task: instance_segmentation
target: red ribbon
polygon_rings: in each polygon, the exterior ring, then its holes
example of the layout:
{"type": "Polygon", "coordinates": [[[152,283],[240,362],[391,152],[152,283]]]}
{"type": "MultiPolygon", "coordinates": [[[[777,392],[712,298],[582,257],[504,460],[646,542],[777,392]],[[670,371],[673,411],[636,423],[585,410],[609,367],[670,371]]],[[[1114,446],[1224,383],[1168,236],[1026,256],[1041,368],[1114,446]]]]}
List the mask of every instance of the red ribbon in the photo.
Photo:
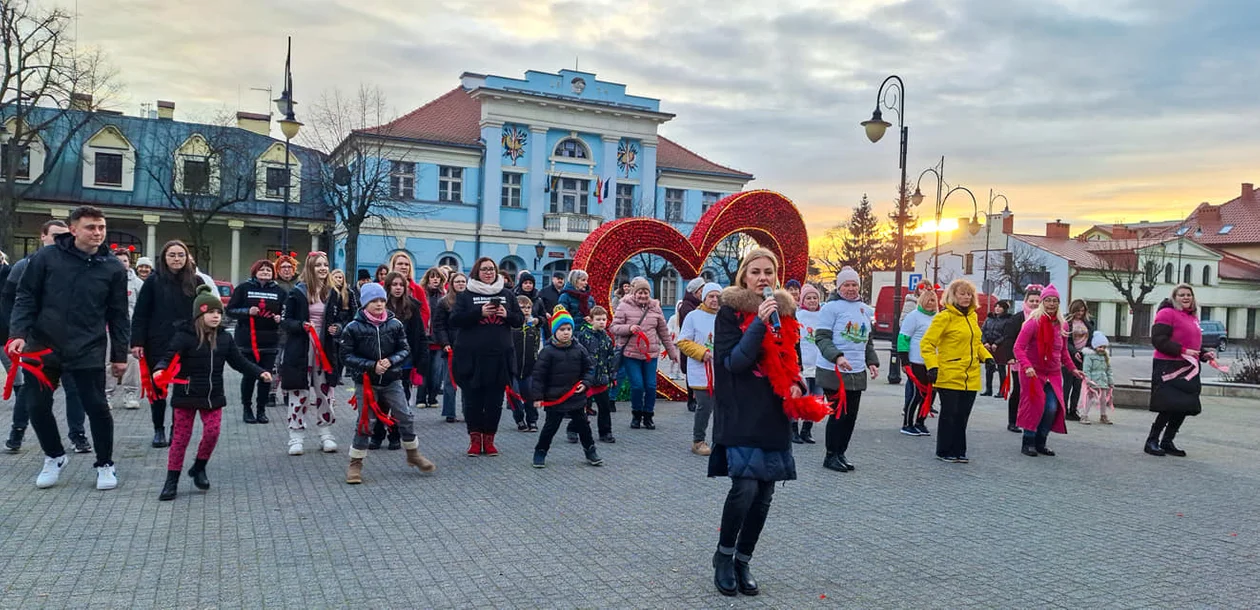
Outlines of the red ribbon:
{"type": "MultiPolygon", "coordinates": [[[[54,386],[43,371],[43,357],[52,353],[51,347],[36,351],[10,354],[11,366],[7,374],[3,389],[3,399],[8,400],[12,395],[12,390],[15,383],[18,370],[26,370],[41,384],[51,390],[54,386]],[[33,364],[25,362],[24,359],[34,360],[33,364]]],[[[8,343],[4,348],[8,351],[8,343]]]]}
{"type": "Polygon", "coordinates": [[[138,359],[141,382],[141,397],[151,401],[162,399],[158,392],[154,387],[150,370],[147,364],[147,358],[143,357],[138,359]]]}
{"type": "Polygon", "coordinates": [[[586,393],[589,398],[607,391],[610,388],[612,384],[604,384],[606,385],[597,386],[589,388],[586,393]]]}
{"type": "Polygon", "coordinates": [[[907,365],[903,367],[908,379],[915,385],[919,392],[924,398],[918,413],[918,418],[926,418],[930,412],[932,403],[934,386],[920,381],[914,374],[911,366],[907,365]]]}
{"type": "Polygon", "coordinates": [[[633,333],[636,340],[636,347],[641,350],[645,358],[651,358],[650,347],[650,341],[644,331],[638,331],[633,333]]]}
{"type": "Polygon", "coordinates": [[[160,371],[152,376],[152,386],[158,399],[166,398],[168,391],[168,387],[172,384],[185,385],[189,383],[187,379],[177,379],[176,377],[180,371],[181,367],[180,360],[180,356],[177,352],[172,358],[166,369],[160,371]]]}
{"type": "Polygon", "coordinates": [[[835,405],[835,417],[839,418],[846,414],[847,410],[847,397],[843,375],[836,362],[834,369],[839,383],[839,387],[832,401],[835,405]]]}
{"type": "Polygon", "coordinates": [[[370,413],[375,415],[379,422],[387,426],[393,426],[397,423],[381,408],[373,390],[369,375],[366,371],[363,375],[362,387],[365,405],[363,409],[358,409],[357,396],[349,401],[353,408],[360,411],[360,415],[357,430],[360,435],[371,435],[370,413]]]}
{"type": "Polygon", "coordinates": [[[705,359],[704,363],[707,380],[707,391],[712,396],[714,392],[713,379],[714,376],[712,362],[705,359]]]}
{"type": "Polygon", "coordinates": [[[577,388],[584,383],[580,381],[563,395],[552,401],[542,401],[538,404],[545,408],[560,405],[567,401],[577,394],[577,388]]]}
{"type": "MultiPolygon", "coordinates": [[[[261,362],[260,351],[257,342],[257,336],[255,320],[256,316],[249,316],[250,332],[250,337],[252,350],[255,357],[255,362],[261,362]]],[[[266,300],[260,299],[258,307],[260,311],[258,315],[263,315],[265,312],[266,300]]]]}
{"type": "Polygon", "coordinates": [[[1004,399],[1009,398],[1011,389],[1011,377],[1017,374],[1014,365],[1007,364],[1007,374],[1003,380],[1000,388],[1001,396],[1004,399]]]}
{"type": "Polygon", "coordinates": [[[446,352],[448,376],[448,380],[452,387],[457,387],[453,371],[453,351],[446,352]]]}
{"type": "Polygon", "coordinates": [[[525,401],[522,396],[510,387],[508,384],[505,388],[505,393],[509,400],[509,409],[515,411],[516,409],[516,403],[518,402],[522,405],[524,405],[525,401]]]}
{"type": "Polygon", "coordinates": [[[316,358],[318,366],[326,373],[332,373],[332,366],[325,353],[318,333],[312,325],[305,324],[304,327],[315,350],[316,358]]]}

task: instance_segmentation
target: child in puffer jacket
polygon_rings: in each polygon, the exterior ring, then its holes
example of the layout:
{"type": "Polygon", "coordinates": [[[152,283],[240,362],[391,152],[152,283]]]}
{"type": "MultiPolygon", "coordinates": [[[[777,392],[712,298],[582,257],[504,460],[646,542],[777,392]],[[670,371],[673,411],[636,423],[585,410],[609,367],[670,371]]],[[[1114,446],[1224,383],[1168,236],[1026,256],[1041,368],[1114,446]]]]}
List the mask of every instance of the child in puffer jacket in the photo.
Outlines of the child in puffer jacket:
{"type": "Polygon", "coordinates": [[[551,338],[540,353],[534,368],[530,386],[531,394],[545,408],[546,419],[534,452],[533,463],[534,468],[544,468],[551,441],[566,417],[576,420],[580,437],[587,461],[591,466],[600,466],[603,462],[596,450],[586,413],[587,392],[591,387],[594,365],[586,350],[573,339],[573,319],[562,306],[557,306],[551,320],[551,338]]]}
{"type": "Polygon", "coordinates": [[[1081,415],[1080,424],[1091,424],[1089,416],[1092,405],[1097,404],[1099,415],[1099,423],[1109,425],[1114,422],[1108,416],[1109,411],[1114,414],[1113,394],[1114,380],[1109,355],[1109,345],[1106,336],[1100,331],[1094,331],[1090,347],[1082,351],[1085,353],[1083,367],[1087,384],[1084,409],[1081,415]]]}
{"type": "MultiPolygon", "coordinates": [[[[590,402],[587,407],[587,414],[597,414],[597,427],[599,442],[615,443],[616,440],[612,432],[611,413],[616,411],[611,399],[611,392],[617,381],[617,355],[611,334],[606,330],[609,317],[608,311],[599,305],[591,308],[584,324],[577,330],[577,341],[587,352],[594,364],[594,371],[590,393],[590,402]],[[594,413],[591,404],[595,407],[594,413]]],[[[575,443],[579,441],[578,431],[579,425],[576,420],[571,420],[567,431],[569,443],[575,443]]]]}
{"type": "Polygon", "coordinates": [[[519,432],[537,432],[538,412],[529,388],[530,379],[541,344],[541,336],[540,319],[533,316],[533,303],[527,296],[517,295],[517,302],[525,318],[524,324],[519,328],[512,329],[513,353],[511,382],[513,391],[517,393],[521,400],[509,396],[508,400],[519,432]]]}

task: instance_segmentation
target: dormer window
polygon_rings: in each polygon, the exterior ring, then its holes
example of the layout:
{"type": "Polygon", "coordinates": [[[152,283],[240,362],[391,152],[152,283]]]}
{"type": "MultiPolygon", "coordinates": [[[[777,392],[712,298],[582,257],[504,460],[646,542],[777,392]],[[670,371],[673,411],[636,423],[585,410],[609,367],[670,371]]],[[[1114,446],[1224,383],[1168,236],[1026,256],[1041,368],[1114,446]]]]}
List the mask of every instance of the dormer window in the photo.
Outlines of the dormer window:
{"type": "Polygon", "coordinates": [[[83,171],[83,186],[89,188],[129,191],[134,188],[135,157],[135,148],[116,126],[108,125],[100,130],[86,141],[82,149],[83,171]]]}

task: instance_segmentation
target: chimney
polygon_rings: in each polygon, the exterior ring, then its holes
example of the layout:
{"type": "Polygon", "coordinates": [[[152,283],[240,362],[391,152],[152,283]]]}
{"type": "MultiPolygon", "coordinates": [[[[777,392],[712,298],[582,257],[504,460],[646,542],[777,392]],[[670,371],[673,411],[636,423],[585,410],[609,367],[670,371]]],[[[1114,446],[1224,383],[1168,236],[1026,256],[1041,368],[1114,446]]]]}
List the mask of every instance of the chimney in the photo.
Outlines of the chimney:
{"type": "Polygon", "coordinates": [[[1013,235],[1013,228],[1014,218],[1013,213],[1008,212],[1003,214],[1002,219],[1002,233],[1008,235],[1013,235]]]}
{"type": "Polygon", "coordinates": [[[1241,188],[1241,198],[1244,202],[1248,202],[1254,200],[1254,187],[1252,183],[1242,183],[1241,188]]]}
{"type": "Polygon", "coordinates": [[[1200,226],[1218,224],[1221,222],[1220,210],[1221,206],[1214,206],[1205,202],[1201,206],[1198,210],[1197,216],[1197,220],[1200,226]]]}
{"type": "Polygon", "coordinates": [[[1061,222],[1062,221],[1056,218],[1056,221],[1051,223],[1046,223],[1046,237],[1054,239],[1063,239],[1065,240],[1070,238],[1070,224],[1061,222]]]}
{"type": "Polygon", "coordinates": [[[92,110],[93,102],[93,97],[91,94],[77,93],[72,93],[71,95],[69,107],[71,110],[86,111],[92,110]]]}
{"type": "Polygon", "coordinates": [[[261,135],[270,136],[270,115],[238,111],[236,114],[238,127],[261,135]]]}
{"type": "Polygon", "coordinates": [[[1137,237],[1137,234],[1127,226],[1122,224],[1113,224],[1111,231],[1111,239],[1116,240],[1133,239],[1137,237]]]}
{"type": "Polygon", "coordinates": [[[159,119],[166,120],[173,120],[175,106],[174,102],[159,100],[157,102],[157,114],[159,119]]]}

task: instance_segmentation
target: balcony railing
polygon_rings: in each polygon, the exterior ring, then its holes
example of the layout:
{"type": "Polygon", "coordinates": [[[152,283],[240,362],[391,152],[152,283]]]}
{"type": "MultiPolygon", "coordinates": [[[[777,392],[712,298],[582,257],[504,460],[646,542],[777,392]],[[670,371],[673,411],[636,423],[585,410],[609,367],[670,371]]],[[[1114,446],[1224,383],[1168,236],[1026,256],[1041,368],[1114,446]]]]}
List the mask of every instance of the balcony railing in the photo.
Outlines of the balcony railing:
{"type": "Polygon", "coordinates": [[[583,241],[589,233],[600,226],[603,221],[603,217],[584,214],[564,213],[554,213],[550,214],[544,214],[543,223],[544,232],[549,239],[568,241],[583,241]]]}

